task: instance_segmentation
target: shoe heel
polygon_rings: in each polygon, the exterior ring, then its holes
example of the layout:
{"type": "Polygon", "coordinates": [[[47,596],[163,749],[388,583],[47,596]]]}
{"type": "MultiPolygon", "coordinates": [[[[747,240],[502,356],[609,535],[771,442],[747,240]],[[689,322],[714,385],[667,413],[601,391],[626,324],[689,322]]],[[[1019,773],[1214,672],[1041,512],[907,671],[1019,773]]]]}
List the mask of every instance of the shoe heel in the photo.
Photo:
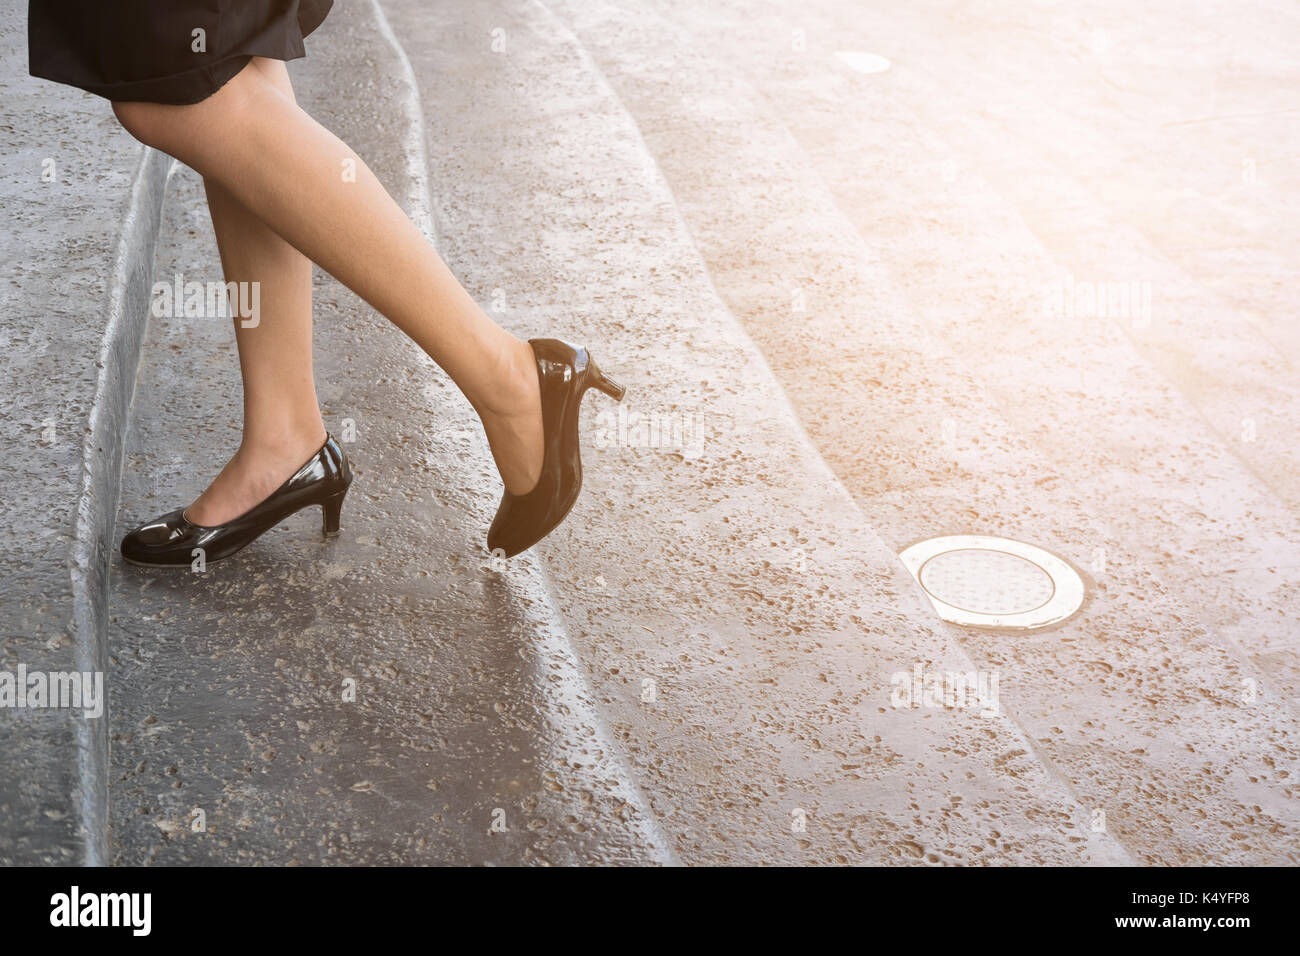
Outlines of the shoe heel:
{"type": "Polygon", "coordinates": [[[326,536],[335,536],[339,534],[341,509],[346,495],[346,491],[322,501],[323,525],[323,531],[326,536]]]}
{"type": "Polygon", "coordinates": [[[626,393],[626,388],[603,374],[594,362],[589,362],[588,380],[590,387],[594,387],[617,401],[621,401],[626,393]]]}

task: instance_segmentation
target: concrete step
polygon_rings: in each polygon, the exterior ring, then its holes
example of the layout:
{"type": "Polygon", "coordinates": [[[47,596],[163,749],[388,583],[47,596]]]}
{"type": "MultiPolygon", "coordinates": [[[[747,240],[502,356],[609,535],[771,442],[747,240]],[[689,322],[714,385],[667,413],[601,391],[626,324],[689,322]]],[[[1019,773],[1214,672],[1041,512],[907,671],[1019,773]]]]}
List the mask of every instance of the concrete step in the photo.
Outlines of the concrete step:
{"type": "MultiPolygon", "coordinates": [[[[0,552],[0,671],[11,692],[21,667],[28,678],[73,672],[102,678],[107,547],[116,501],[122,434],[143,324],[134,321],[148,294],[148,268],[169,160],[144,150],[121,130],[103,100],[27,76],[25,3],[3,0],[0,4],[0,130],[6,155],[0,193],[6,227],[0,234],[0,340],[7,358],[0,372],[6,404],[6,427],[0,431],[0,506],[7,534],[0,552]]],[[[86,708],[16,708],[12,697],[0,711],[0,865],[100,863],[105,857],[107,718],[86,715],[86,708]]]]}
{"type": "Polygon", "coordinates": [[[422,84],[443,252],[472,291],[520,334],[557,334],[588,342],[604,368],[629,386],[628,420],[594,406],[588,411],[586,492],[571,520],[538,548],[605,717],[679,855],[685,862],[1116,862],[1128,857],[1111,835],[1091,832],[1092,814],[1035,755],[1035,748],[1014,721],[966,712],[893,709],[890,677],[919,663],[936,670],[971,670],[974,666],[952,635],[938,627],[913,582],[812,445],[758,348],[720,300],[669,189],[629,113],[583,46],[543,4],[501,3],[454,9],[385,3],[422,84]],[[656,437],[636,423],[652,417],[668,427],[656,437]],[[807,833],[790,832],[805,813],[807,833]]]}
{"type": "MultiPolygon", "coordinates": [[[[114,576],[112,810],[114,861],[121,864],[282,864],[655,863],[673,859],[600,721],[533,557],[497,571],[481,544],[500,489],[468,404],[437,369],[397,331],[330,278],[318,275],[316,355],[321,398],[329,427],[344,438],[356,472],[337,541],[321,541],[316,511],[299,514],[229,561],[195,574],[117,566],[114,576]]],[[[120,531],[194,497],[211,477],[212,463],[237,447],[240,418],[238,368],[228,319],[152,319],[135,402],[120,531]]],[[[294,72],[299,101],[358,150],[418,218],[424,171],[414,167],[403,117],[413,91],[371,5],[338,5],[294,72]]],[[[160,280],[220,281],[220,268],[200,182],[189,170],[176,177],[156,266],[160,280]]]]}
{"type": "MultiPolygon", "coordinates": [[[[834,56],[841,49],[881,52],[882,37],[916,46],[915,33],[845,24],[839,10],[810,5],[793,14],[779,5],[561,4],[556,6],[574,24],[634,115],[672,188],[722,295],[759,341],[816,441],[870,520],[895,550],[940,532],[1002,534],[1042,543],[1095,572],[1087,614],[1050,633],[1011,640],[966,632],[959,639],[981,666],[1000,669],[1013,689],[1006,701],[1043,756],[1141,858],[1154,862],[1291,860],[1294,842],[1274,838],[1297,825],[1288,790],[1297,730],[1292,695],[1295,656],[1278,654],[1286,640],[1291,517],[1174,388],[1162,384],[1146,353],[1103,319],[1087,330],[997,299],[999,288],[1046,290],[1062,276],[1060,264],[1025,227],[1017,206],[980,174],[1004,156],[1033,157],[1027,143],[945,138],[958,117],[977,117],[977,87],[954,93],[934,83],[925,65],[957,62],[970,44],[915,52],[886,75],[857,76],[834,56]],[[1234,532],[1215,579],[1202,562],[1204,535],[1226,525],[1234,532]],[[1113,452],[1136,434],[1163,464],[1153,469],[1113,452]],[[1060,382],[1061,367],[1087,368],[1087,382],[1060,382]],[[773,46],[803,31],[804,49],[773,46]],[[1190,497],[1200,511],[1165,517],[1190,497]],[[1152,739],[1180,741],[1182,746],[1150,747],[1152,739]]],[[[1056,112],[1056,100],[1026,103],[1018,111],[1027,126],[1056,112]]],[[[1066,164],[1020,169],[1017,181],[1034,185],[1066,164]]],[[[1258,387],[1262,380],[1244,370],[1237,381],[1258,387]]]]}
{"type": "MultiPolygon", "coordinates": [[[[172,178],[156,260],[153,241],[169,160],[135,147],[100,99],[26,78],[21,5],[0,0],[0,58],[8,67],[3,300],[14,423],[0,438],[12,548],[0,553],[1,668],[108,671],[109,718],[0,709],[0,863],[1295,863],[1296,659],[1292,645],[1300,498],[1295,479],[1296,335],[1283,293],[1296,220],[1272,150],[1290,142],[1238,124],[1229,138],[1180,123],[1205,87],[1192,70],[1172,101],[1149,99],[1147,81],[1164,53],[1098,66],[1074,48],[1089,23],[1056,8],[1009,12],[1009,32],[931,2],[846,17],[840,3],[519,2],[440,5],[394,0],[338,5],[293,70],[300,101],[364,155],[486,308],[518,333],[583,341],[630,395],[618,409],[594,395],[583,419],[587,488],[570,520],[531,554],[503,563],[482,550],[500,486],[474,416],[451,382],[399,333],[329,277],[317,275],[317,380],[329,425],[344,438],[357,474],[337,541],[321,541],[314,511],[293,518],[229,562],[182,574],[121,566],[115,543],[127,527],[193,498],[239,441],[238,373],[228,319],[143,317],[150,278],[222,279],[199,180],[182,168],[172,178]],[[1053,630],[1010,638],[939,625],[896,553],[922,536],[975,531],[1029,538],[1095,570],[1084,614],[1053,630]],[[1149,326],[1045,316],[1041,294],[1067,276],[1146,278],[1171,294],[1149,326]],[[915,669],[999,674],[998,710],[892,707],[895,677],[915,669]],[[1124,165],[1151,154],[1179,174],[1134,218],[1143,178],[1124,165]],[[1215,164],[1239,173],[1239,154],[1259,155],[1264,192],[1216,186],[1215,164]],[[894,56],[888,74],[857,75],[834,55],[850,48],[894,56]],[[1176,249],[1184,212],[1209,206],[1202,242],[1176,249]],[[1012,66],[995,70],[974,36],[1012,66]],[[1259,440],[1236,438],[1249,417],[1259,440]]],[[[1259,22],[1295,14],[1251,0],[1232,35],[1263,50],[1250,83],[1287,74],[1259,22]]],[[[1125,8],[1104,0],[1092,12],[1126,51],[1125,8]]],[[[1180,14],[1164,0],[1143,16],[1174,23],[1180,14]]]]}

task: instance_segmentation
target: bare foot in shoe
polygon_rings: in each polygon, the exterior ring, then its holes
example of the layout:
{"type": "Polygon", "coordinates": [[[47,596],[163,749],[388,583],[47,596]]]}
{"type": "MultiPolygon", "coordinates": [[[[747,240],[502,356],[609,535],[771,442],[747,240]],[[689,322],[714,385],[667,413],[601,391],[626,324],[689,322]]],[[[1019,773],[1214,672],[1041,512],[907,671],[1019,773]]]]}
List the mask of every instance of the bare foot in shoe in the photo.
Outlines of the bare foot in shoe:
{"type": "Polygon", "coordinates": [[[478,409],[493,456],[508,493],[521,496],[532,490],[540,479],[544,456],[544,429],[536,358],[530,343],[518,342],[501,361],[500,386],[493,394],[493,409],[478,409]]]}
{"type": "Polygon", "coordinates": [[[322,424],[316,432],[309,429],[251,443],[246,439],[213,482],[185,511],[185,517],[194,524],[210,527],[224,524],[246,513],[273,493],[322,447],[326,439],[326,432],[322,424]]]}

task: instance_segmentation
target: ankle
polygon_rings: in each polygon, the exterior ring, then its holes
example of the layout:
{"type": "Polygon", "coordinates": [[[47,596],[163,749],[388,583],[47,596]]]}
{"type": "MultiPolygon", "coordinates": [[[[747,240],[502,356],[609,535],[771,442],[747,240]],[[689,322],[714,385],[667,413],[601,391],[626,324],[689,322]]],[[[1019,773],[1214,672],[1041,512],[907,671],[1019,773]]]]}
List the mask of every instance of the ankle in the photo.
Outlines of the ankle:
{"type": "Polygon", "coordinates": [[[327,432],[320,418],[314,420],[277,422],[250,427],[246,425],[240,445],[240,454],[274,458],[289,454],[307,454],[319,448],[326,440],[327,432]]]}
{"type": "Polygon", "coordinates": [[[481,418],[507,419],[517,417],[526,411],[532,412],[537,399],[537,373],[535,357],[530,344],[511,337],[498,351],[492,362],[488,386],[482,395],[470,401],[481,418]]]}

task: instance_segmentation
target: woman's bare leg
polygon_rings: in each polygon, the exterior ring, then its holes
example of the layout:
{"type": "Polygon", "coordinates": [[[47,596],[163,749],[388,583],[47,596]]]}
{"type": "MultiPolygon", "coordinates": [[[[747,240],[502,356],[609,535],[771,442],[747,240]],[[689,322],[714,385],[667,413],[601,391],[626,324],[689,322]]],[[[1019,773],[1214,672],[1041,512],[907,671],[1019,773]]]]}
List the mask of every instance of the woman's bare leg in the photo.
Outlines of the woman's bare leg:
{"type": "Polygon", "coordinates": [[[315,261],[402,329],[449,374],[478,412],[507,489],[518,494],[531,489],[541,472],[543,439],[537,370],[530,346],[496,325],[478,306],[360,158],[350,148],[299,108],[255,62],[198,105],[174,106],[151,103],[114,103],[119,120],[136,138],[174,156],[225,190],[301,253],[315,261]]]}
{"type": "MultiPolygon", "coordinates": [[[[267,497],[322,445],[326,437],[312,376],[312,263],[265,224],[219,182],[205,178],[205,189],[227,283],[259,282],[259,313],[257,325],[246,327],[238,315],[234,321],[243,385],[243,437],[238,451],[204,493],[186,510],[187,517],[199,525],[218,525],[233,519],[267,497]]],[[[262,69],[285,95],[293,97],[287,70],[281,61],[257,60],[254,68],[262,69]]]]}

